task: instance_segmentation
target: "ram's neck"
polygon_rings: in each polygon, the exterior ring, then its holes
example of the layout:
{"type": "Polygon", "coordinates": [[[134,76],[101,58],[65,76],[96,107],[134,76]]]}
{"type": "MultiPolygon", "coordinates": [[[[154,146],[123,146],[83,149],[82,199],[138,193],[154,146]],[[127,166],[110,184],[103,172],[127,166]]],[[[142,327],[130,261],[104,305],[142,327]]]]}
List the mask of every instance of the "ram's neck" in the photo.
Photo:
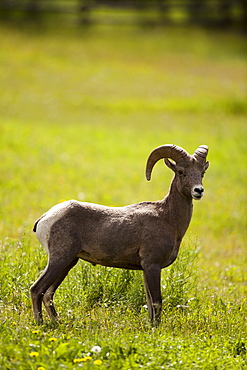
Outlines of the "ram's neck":
{"type": "Polygon", "coordinates": [[[182,239],[190,223],[192,215],[193,208],[192,199],[184,196],[177,191],[176,181],[175,176],[171,184],[170,190],[168,194],[163,201],[165,204],[166,209],[169,214],[169,219],[172,225],[174,225],[176,232],[177,230],[177,235],[178,239],[182,239]]]}

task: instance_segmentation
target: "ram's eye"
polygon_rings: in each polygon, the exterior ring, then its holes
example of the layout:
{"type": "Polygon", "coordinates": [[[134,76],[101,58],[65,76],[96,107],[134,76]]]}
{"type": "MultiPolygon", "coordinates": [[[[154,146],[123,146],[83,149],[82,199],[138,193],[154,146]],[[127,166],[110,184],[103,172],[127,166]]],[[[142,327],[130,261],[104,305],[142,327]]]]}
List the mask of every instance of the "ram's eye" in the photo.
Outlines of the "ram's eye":
{"type": "Polygon", "coordinates": [[[182,170],[178,170],[178,175],[181,176],[186,176],[186,175],[182,170]]]}

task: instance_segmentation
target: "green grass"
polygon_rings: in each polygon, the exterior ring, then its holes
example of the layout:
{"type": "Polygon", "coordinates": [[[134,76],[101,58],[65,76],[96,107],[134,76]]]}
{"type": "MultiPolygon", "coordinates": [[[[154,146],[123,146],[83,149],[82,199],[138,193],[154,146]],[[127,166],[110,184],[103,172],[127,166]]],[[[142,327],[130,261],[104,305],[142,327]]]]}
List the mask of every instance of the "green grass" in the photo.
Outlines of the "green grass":
{"type": "Polygon", "coordinates": [[[144,31],[133,27],[95,27],[83,32],[77,29],[36,31],[31,29],[22,30],[1,26],[0,53],[0,154],[1,158],[0,183],[0,258],[1,262],[0,307],[1,369],[95,369],[247,369],[247,329],[246,225],[247,149],[245,40],[240,35],[213,33],[200,30],[152,29],[144,31]],[[146,159],[153,147],[167,143],[176,143],[191,153],[201,144],[208,144],[210,165],[204,180],[205,196],[200,202],[195,202],[192,222],[183,242],[178,260],[162,273],[163,315],[160,327],[152,330],[147,317],[141,272],[133,272],[90,265],[82,261],[73,269],[56,293],[55,300],[62,321],[58,326],[51,325],[45,315],[45,325],[37,328],[32,315],[29,288],[45,267],[47,257],[31,230],[34,222],[42,213],[63,199],[75,199],[116,206],[147,200],[162,199],[167,192],[173,175],[160,161],[154,169],[152,182],[146,182],[144,172],[146,159]],[[90,350],[97,344],[102,348],[98,355],[90,350]]]}

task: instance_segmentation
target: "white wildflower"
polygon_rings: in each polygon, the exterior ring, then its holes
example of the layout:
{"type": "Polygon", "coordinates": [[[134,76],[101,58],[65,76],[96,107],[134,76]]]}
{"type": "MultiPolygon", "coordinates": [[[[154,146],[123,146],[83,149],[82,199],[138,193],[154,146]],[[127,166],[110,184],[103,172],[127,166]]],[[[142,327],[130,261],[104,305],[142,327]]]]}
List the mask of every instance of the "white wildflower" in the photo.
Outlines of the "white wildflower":
{"type": "Polygon", "coordinates": [[[93,346],[91,349],[91,352],[93,352],[97,354],[99,354],[101,351],[101,347],[96,345],[97,346],[93,346]]]}

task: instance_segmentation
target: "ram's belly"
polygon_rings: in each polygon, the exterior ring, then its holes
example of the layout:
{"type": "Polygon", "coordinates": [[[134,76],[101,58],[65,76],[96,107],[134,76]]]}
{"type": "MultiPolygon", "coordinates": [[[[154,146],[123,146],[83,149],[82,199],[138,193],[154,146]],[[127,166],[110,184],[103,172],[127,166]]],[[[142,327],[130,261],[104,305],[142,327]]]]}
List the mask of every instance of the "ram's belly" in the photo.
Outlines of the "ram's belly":
{"type": "Polygon", "coordinates": [[[86,250],[82,250],[77,256],[77,257],[89,262],[93,264],[99,264],[104,266],[129,269],[137,270],[142,269],[141,267],[139,254],[137,247],[134,251],[132,247],[131,251],[127,249],[123,250],[122,249],[118,250],[114,248],[114,250],[109,250],[109,248],[104,247],[99,248],[95,247],[96,248],[91,248],[86,250]]]}

